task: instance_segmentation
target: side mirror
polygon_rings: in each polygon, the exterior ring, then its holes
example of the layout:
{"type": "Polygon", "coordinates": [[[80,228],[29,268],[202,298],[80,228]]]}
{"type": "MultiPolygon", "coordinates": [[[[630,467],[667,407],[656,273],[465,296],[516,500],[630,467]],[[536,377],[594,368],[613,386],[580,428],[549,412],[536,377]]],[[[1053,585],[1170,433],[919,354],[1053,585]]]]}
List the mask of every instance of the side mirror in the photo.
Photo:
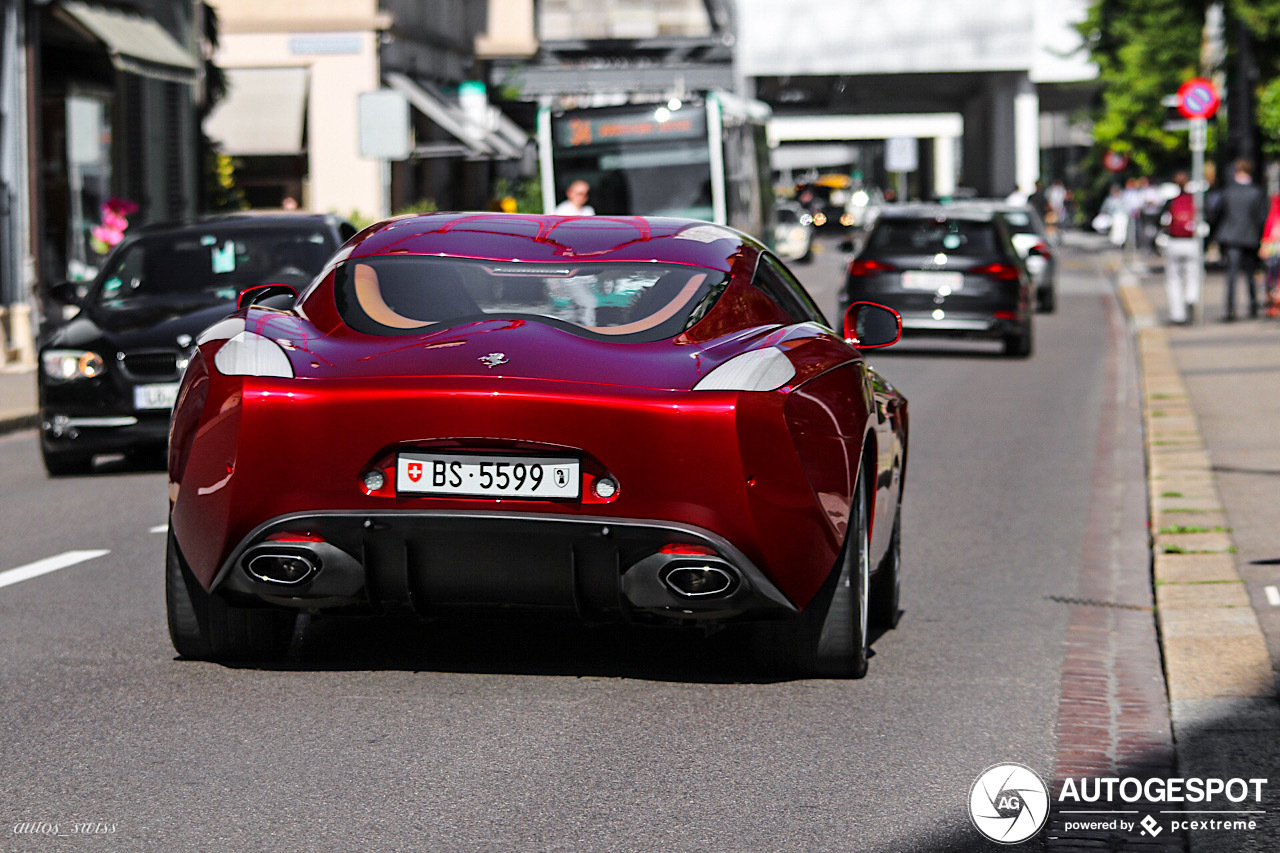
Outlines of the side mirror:
{"type": "Polygon", "coordinates": [[[283,307],[283,305],[266,305],[266,300],[274,300],[280,297],[287,297],[290,303],[298,296],[298,292],[292,285],[276,283],[257,285],[240,290],[237,300],[237,310],[254,305],[264,305],[264,307],[283,307]]]}
{"type": "Polygon", "coordinates": [[[855,302],[850,305],[846,312],[844,320],[844,336],[848,342],[861,349],[867,349],[887,347],[897,342],[901,338],[902,323],[901,316],[894,310],[880,304],[869,302],[855,302]]]}
{"type": "Polygon", "coordinates": [[[63,281],[51,286],[49,290],[50,296],[57,301],[67,305],[77,306],[81,304],[83,296],[80,290],[80,283],[69,281],[63,281]]]}

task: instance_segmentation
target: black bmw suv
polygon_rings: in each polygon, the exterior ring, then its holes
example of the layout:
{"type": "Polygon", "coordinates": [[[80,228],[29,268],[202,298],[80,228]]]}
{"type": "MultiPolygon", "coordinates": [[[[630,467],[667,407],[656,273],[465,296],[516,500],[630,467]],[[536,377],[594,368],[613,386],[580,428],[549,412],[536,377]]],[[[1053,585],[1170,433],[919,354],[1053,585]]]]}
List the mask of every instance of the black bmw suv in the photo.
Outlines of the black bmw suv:
{"type": "Polygon", "coordinates": [[[133,231],[117,246],[82,296],[74,283],[63,282],[50,290],[55,299],[78,306],[78,314],[40,337],[38,379],[42,456],[50,475],[86,473],[95,454],[116,453],[159,459],[167,443],[169,418],[183,370],[201,331],[233,310],[240,290],[259,284],[288,284],[301,291],[323,267],[335,250],[357,231],[353,225],[334,216],[302,214],[231,214],[178,224],[144,226],[133,231]]]}

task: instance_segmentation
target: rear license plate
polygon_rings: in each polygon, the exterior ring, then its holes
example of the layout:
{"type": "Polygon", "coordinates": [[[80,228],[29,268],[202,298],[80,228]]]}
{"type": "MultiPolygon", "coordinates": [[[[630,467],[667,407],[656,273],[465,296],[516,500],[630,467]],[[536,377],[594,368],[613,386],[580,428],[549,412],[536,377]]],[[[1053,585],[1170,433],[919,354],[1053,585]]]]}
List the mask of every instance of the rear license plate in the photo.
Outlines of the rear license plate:
{"type": "Polygon", "coordinates": [[[954,292],[963,289],[963,274],[958,272],[924,271],[907,271],[902,274],[902,285],[905,289],[937,291],[945,287],[954,292]]]}
{"type": "Polygon", "coordinates": [[[400,453],[397,460],[397,492],[409,493],[507,498],[577,498],[580,494],[580,464],[576,458],[561,458],[432,453],[400,453]]]}
{"type": "Polygon", "coordinates": [[[175,403],[180,383],[175,382],[134,386],[134,404],[136,409],[142,410],[171,409],[175,403]]]}

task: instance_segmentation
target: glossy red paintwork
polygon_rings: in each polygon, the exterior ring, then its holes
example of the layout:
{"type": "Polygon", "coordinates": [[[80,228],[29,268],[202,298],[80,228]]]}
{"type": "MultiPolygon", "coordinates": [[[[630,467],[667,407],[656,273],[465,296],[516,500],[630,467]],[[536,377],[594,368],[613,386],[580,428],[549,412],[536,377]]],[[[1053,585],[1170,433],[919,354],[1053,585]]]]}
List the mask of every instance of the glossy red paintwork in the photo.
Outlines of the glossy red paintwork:
{"type": "MultiPolygon", "coordinates": [[[[250,530],[279,515],[309,511],[411,509],[494,510],[670,521],[697,526],[727,539],[763,571],[794,604],[803,608],[828,576],[841,546],[858,465],[865,461],[876,484],[877,521],[898,498],[901,474],[881,468],[905,463],[906,417],[880,418],[872,374],[855,350],[835,332],[812,323],[796,324],[751,281],[762,246],[724,227],[686,220],[439,214],[395,219],[365,230],[342,249],[292,313],[253,307],[237,312],[248,329],[280,343],[293,367],[294,379],[224,376],[212,364],[225,339],[204,340],[186,373],[172,422],[170,457],[171,529],[195,576],[207,586],[250,530]],[[533,321],[499,318],[399,337],[366,336],[343,326],[334,305],[333,268],[347,258],[388,253],[442,254],[508,260],[658,261],[693,264],[727,272],[733,278],[715,307],[693,328],[671,340],[639,344],[595,340],[533,321]],[[427,446],[579,454],[585,479],[582,500],[503,500],[395,495],[392,484],[370,493],[363,474],[380,468],[393,484],[395,452],[427,446]],[[785,353],[797,374],[777,392],[692,391],[699,379],[738,354],[770,345],[785,353]],[[604,475],[617,481],[618,492],[606,500],[591,494],[591,483],[604,475]],[[481,356],[503,353],[507,361],[489,368],[481,356]]],[[[882,381],[880,394],[905,414],[905,401],[882,381]]]]}

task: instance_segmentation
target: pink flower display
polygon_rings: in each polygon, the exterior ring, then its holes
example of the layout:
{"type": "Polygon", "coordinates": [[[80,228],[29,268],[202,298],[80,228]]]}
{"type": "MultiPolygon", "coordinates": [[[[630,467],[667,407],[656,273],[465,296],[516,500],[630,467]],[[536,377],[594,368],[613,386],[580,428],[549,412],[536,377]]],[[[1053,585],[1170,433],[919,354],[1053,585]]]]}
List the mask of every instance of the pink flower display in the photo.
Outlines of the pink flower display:
{"type": "Polygon", "coordinates": [[[101,223],[91,229],[91,246],[99,255],[105,255],[121,241],[128,226],[127,216],[137,211],[139,206],[133,201],[112,196],[100,206],[101,223]]]}

